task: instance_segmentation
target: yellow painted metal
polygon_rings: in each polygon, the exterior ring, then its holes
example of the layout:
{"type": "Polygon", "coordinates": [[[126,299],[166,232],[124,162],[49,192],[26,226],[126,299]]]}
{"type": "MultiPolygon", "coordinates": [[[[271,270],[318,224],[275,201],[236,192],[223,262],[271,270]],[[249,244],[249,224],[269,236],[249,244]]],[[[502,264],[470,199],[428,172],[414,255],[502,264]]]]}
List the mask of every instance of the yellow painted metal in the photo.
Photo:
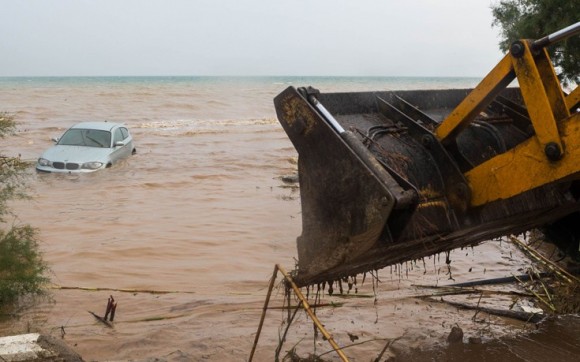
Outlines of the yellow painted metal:
{"type": "Polygon", "coordinates": [[[450,144],[459,132],[481,113],[489,104],[516,77],[535,132],[534,136],[507,152],[496,156],[468,171],[465,175],[471,189],[471,206],[479,206],[500,199],[506,199],[538,187],[563,180],[573,176],[580,177],[580,117],[577,111],[570,117],[570,110],[580,102],[580,93],[577,89],[565,97],[546,49],[532,50],[527,40],[521,40],[515,50],[517,54],[507,54],[470,94],[449,115],[436,129],[435,134],[444,145],[450,144]]]}
{"type": "MultiPolygon", "coordinates": [[[[549,102],[556,121],[567,118],[570,114],[569,109],[566,104],[566,99],[557,75],[548,54],[547,50],[544,48],[539,51],[540,54],[529,60],[535,61],[549,102]]],[[[520,77],[518,74],[518,80],[520,77]]]]}
{"type": "Polygon", "coordinates": [[[515,77],[511,57],[508,53],[463,101],[459,104],[435,130],[436,137],[444,144],[451,140],[479,114],[497,95],[497,94],[511,83],[515,77]]]}
{"type": "Polygon", "coordinates": [[[576,175],[580,175],[580,114],[576,113],[560,123],[560,135],[563,142],[566,146],[564,156],[556,162],[549,162],[544,155],[544,150],[537,138],[533,137],[505,153],[498,155],[466,173],[465,175],[472,190],[472,197],[471,202],[472,206],[482,205],[495,200],[509,198],[525,191],[576,175]]]}
{"type": "Polygon", "coordinates": [[[576,87],[566,98],[566,104],[568,109],[571,110],[576,107],[580,107],[580,87],[576,87]]]}
{"type": "MultiPolygon", "coordinates": [[[[556,122],[557,119],[561,119],[568,116],[568,114],[565,104],[563,93],[559,89],[559,94],[554,88],[554,81],[558,84],[556,75],[552,68],[551,64],[545,64],[545,60],[549,59],[545,49],[541,49],[540,53],[535,58],[531,51],[528,43],[524,41],[520,43],[526,48],[521,57],[513,57],[513,64],[516,74],[522,95],[535,131],[535,135],[543,149],[550,143],[557,145],[561,151],[563,148],[556,122]]],[[[543,150],[540,155],[544,154],[543,150]]]]}

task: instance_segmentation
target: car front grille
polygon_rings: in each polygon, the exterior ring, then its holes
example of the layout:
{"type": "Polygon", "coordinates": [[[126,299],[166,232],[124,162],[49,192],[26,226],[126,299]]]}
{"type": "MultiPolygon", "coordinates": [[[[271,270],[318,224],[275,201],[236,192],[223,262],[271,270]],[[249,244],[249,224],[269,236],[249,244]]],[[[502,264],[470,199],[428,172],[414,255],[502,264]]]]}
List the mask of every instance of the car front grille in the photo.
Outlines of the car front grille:
{"type": "Polygon", "coordinates": [[[56,169],[64,169],[66,168],[68,170],[76,170],[80,168],[80,165],[77,163],[71,163],[57,162],[53,162],[52,166],[56,169]]]}

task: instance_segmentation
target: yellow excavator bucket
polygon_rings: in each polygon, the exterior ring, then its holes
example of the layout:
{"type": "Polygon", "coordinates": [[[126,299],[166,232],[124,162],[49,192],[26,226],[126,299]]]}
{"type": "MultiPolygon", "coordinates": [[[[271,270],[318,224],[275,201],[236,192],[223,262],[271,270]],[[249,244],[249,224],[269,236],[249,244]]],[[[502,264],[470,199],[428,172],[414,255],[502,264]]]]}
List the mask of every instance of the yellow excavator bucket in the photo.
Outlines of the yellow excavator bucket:
{"type": "Polygon", "coordinates": [[[580,211],[580,90],[564,92],[545,47],[557,41],[580,33],[580,22],[540,40],[521,40],[512,44],[510,51],[475,89],[395,91],[344,93],[324,93],[310,87],[286,89],[274,99],[278,118],[297,151],[302,211],[302,234],[297,238],[298,264],[294,279],[298,286],[337,280],[387,266],[478,243],[493,238],[553,224],[580,211]],[[519,88],[507,88],[515,78],[519,88]]]}

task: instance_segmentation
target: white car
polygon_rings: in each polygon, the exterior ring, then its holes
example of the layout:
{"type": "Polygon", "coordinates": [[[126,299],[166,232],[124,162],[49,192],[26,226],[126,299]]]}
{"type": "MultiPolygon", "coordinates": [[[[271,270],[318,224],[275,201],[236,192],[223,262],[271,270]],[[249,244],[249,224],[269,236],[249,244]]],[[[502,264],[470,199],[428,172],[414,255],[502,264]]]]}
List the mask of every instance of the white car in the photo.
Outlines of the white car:
{"type": "Polygon", "coordinates": [[[110,167],[118,161],[136,153],[132,137],[129,131],[124,125],[110,122],[81,122],[71,127],[59,138],[54,140],[57,144],[45,151],[37,161],[36,170],[42,172],[75,173],[82,173],[91,172],[110,167]]]}

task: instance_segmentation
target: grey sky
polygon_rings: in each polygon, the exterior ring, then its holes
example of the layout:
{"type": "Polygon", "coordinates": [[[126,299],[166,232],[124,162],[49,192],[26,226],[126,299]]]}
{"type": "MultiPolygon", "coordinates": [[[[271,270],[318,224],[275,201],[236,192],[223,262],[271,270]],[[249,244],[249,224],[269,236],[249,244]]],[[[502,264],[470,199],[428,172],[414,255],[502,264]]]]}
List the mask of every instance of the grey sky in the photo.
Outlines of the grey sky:
{"type": "Polygon", "coordinates": [[[337,75],[372,76],[484,76],[503,56],[498,48],[499,30],[491,27],[492,19],[489,0],[192,0],[0,0],[0,76],[103,75],[337,75]]]}

